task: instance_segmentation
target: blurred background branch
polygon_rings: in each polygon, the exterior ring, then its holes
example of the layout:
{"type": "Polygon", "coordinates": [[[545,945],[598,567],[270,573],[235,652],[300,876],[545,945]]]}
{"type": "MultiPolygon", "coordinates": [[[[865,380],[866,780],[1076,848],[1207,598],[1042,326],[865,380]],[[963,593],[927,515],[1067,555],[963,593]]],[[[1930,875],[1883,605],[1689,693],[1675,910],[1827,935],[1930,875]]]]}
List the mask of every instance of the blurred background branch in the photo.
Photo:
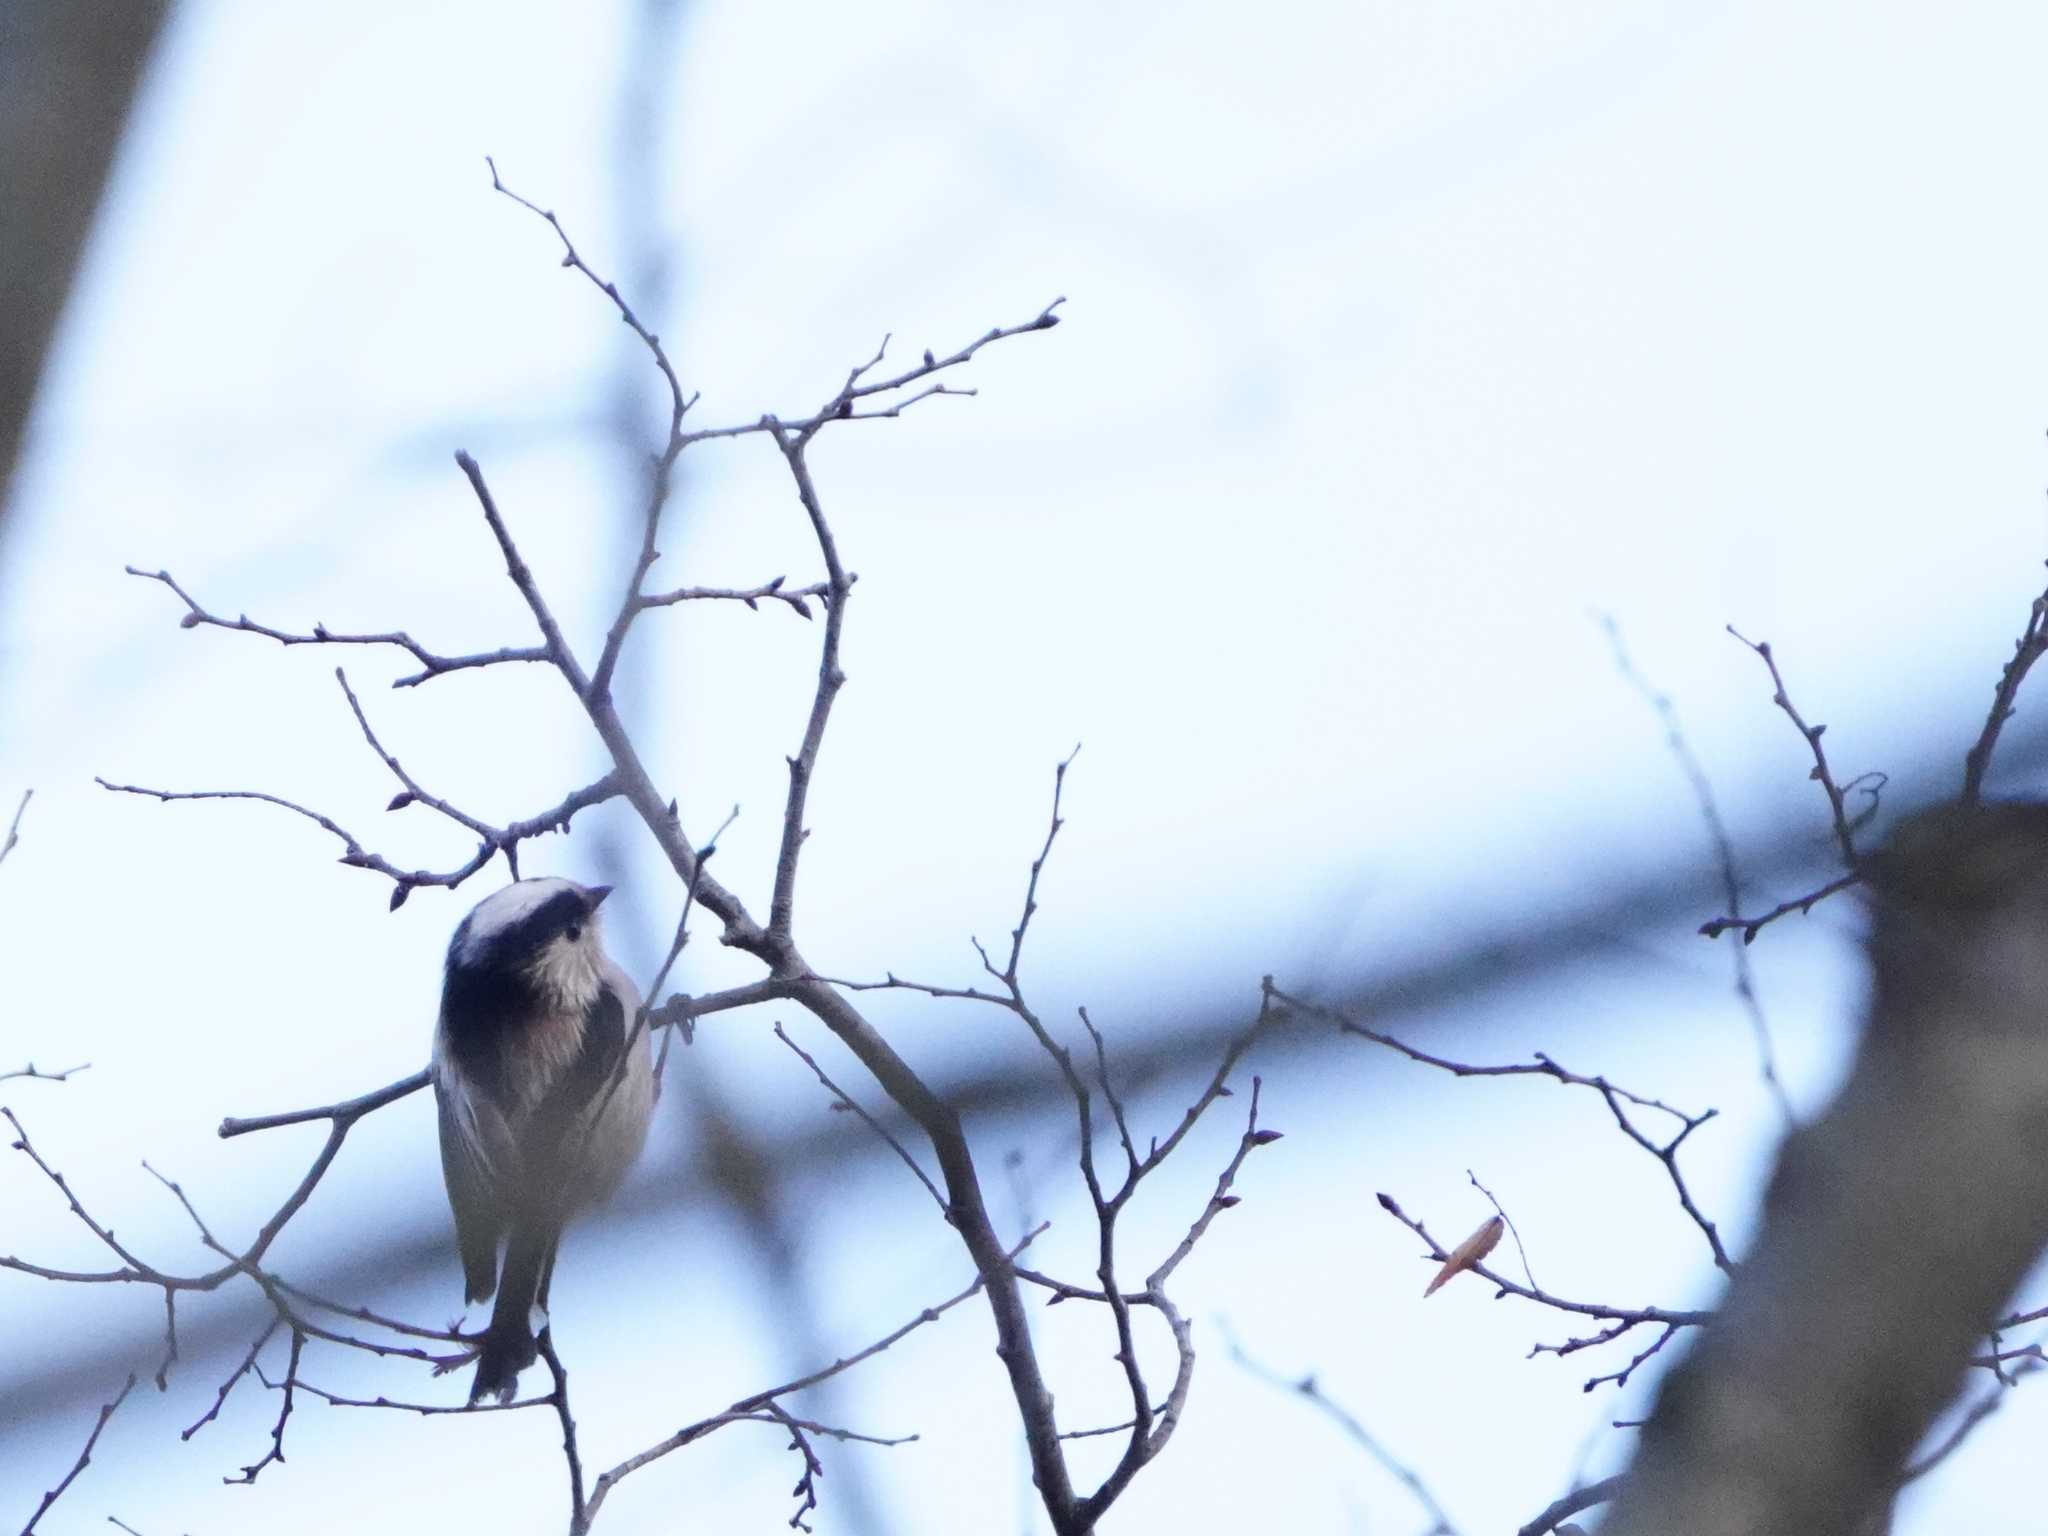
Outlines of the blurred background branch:
{"type": "Polygon", "coordinates": [[[4,540],[22,439],[40,379],[128,122],[131,106],[168,9],[167,0],[11,0],[0,12],[0,198],[0,328],[0,540],[4,540]]]}

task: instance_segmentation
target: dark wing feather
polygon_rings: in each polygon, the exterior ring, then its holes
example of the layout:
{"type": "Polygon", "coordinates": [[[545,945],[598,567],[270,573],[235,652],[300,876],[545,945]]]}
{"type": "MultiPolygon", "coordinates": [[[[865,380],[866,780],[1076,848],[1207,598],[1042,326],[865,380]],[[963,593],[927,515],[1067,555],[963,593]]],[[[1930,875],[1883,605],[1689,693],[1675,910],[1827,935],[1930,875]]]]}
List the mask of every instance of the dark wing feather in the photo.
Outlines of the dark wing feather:
{"type": "Polygon", "coordinates": [[[617,993],[607,984],[586,1011],[579,1053],[541,1096],[522,1127],[520,1136],[530,1183],[563,1202],[562,1213],[576,1202],[574,1188],[590,1114],[612,1084],[613,1073],[623,1055],[627,1031],[626,1011],[617,993]]]}
{"type": "Polygon", "coordinates": [[[471,1130],[465,1128],[451,1092],[438,1078],[435,1083],[443,1169],[465,1273],[465,1301],[474,1303],[490,1297],[496,1287],[497,1248],[502,1228],[502,1214],[471,1130]]]}

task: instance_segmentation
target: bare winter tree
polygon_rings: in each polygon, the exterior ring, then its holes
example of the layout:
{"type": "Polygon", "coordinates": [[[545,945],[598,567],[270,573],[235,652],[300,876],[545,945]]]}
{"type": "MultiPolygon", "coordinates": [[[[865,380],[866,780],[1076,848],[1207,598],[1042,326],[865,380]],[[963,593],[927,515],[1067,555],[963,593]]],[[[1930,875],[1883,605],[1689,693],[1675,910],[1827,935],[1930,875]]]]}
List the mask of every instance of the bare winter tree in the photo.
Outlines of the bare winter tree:
{"type": "MultiPolygon", "coordinates": [[[[1821,789],[1835,869],[1779,899],[1750,904],[1733,842],[1671,705],[1616,655],[1658,714],[1699,802],[1723,904],[1699,929],[1728,947],[1756,1065],[1786,1132],[1759,1232],[1744,1252],[1697,1190],[1686,1159],[1717,1112],[1660,1083],[1620,1082],[1566,1050],[1492,1061],[1433,1051],[1388,1023],[1403,986],[1333,998],[1279,977],[1248,988],[1242,1013],[1202,1034],[1202,1080],[1181,1114],[1156,1127],[1140,1124],[1123,1059],[1085,1010],[1070,1025],[1042,1014],[1025,973],[1042,872],[1057,848],[1070,756],[1054,769],[1050,815],[1007,942],[980,948],[981,975],[954,981],[818,973],[805,957],[797,921],[809,802],[845,675],[840,656],[856,583],[811,465],[818,438],[971,389],[957,382],[984,351],[1057,325],[1059,305],[900,366],[881,345],[810,409],[709,427],[632,296],[588,266],[562,222],[497,180],[492,185],[549,226],[567,266],[629,327],[667,402],[617,601],[594,645],[567,635],[478,458],[454,456],[534,632],[476,653],[439,650],[406,631],[295,629],[209,606],[166,570],[131,571],[173,595],[182,628],[213,627],[281,644],[365,648],[410,658],[397,687],[460,687],[452,674],[517,665],[565,687],[608,765],[528,816],[494,823],[409,771],[340,667],[338,700],[395,787],[391,807],[428,809],[476,839],[467,859],[428,869],[379,851],[322,811],[256,788],[105,787],[162,801],[252,800],[309,820],[339,842],[343,864],[387,882],[393,910],[421,887],[465,887],[597,806],[622,801],[669,873],[673,928],[632,1029],[661,1034],[661,1058],[702,1019],[763,1003],[794,1004],[829,1029],[860,1066],[844,1081],[777,1027],[827,1095],[913,1173],[966,1255],[962,1283],[889,1330],[681,1426],[648,1424],[641,1448],[608,1465],[585,1462],[563,1351],[543,1336],[548,1390],[497,1408],[346,1394],[321,1383],[322,1363],[358,1352],[432,1376],[468,1359],[474,1338],[310,1285],[275,1257],[358,1124],[426,1086],[426,1072],[315,1106],[226,1120],[219,1135],[242,1141],[289,1125],[324,1124],[326,1141],[286,1197],[248,1234],[229,1234],[205,1218],[203,1194],[163,1181],[212,1259],[192,1269],[144,1253],[100,1217],[8,1107],[12,1146],[109,1258],[93,1270],[0,1254],[0,1267],[61,1285],[139,1287],[164,1302],[155,1384],[166,1386],[180,1361],[180,1308],[197,1295],[235,1290],[256,1298],[261,1315],[189,1436],[253,1382],[277,1396],[268,1441],[231,1481],[279,1478],[298,1403],[420,1414],[540,1411],[558,1424],[567,1529],[591,1530],[621,1482],[733,1424],[768,1425],[798,1460],[792,1525],[818,1507],[825,1441],[890,1446],[905,1438],[820,1413],[806,1395],[970,1303],[987,1307],[1015,1425],[1046,1520],[1062,1536],[1092,1531],[1171,1442],[1195,1387],[1198,1335],[1172,1284],[1236,1193],[1250,1153],[1273,1142],[1245,1057],[1279,1030],[1310,1031],[1485,1090],[1503,1079],[1553,1083],[1652,1169],[1684,1222],[1700,1268],[1726,1281],[1710,1307],[1592,1296],[1538,1283],[1510,1212],[1471,1174],[1494,1213],[1469,1237],[1392,1191],[1377,1203],[1419,1245],[1431,1286],[1482,1283],[1555,1324],[1531,1353],[1591,1360],[1586,1391],[1613,1391],[1669,1364],[1653,1417],[1616,1426],[1641,1440],[1628,1473],[1574,1485],[1521,1527],[1539,1536],[1609,1503],[1604,1529],[1734,1536],[1793,1530],[1875,1536],[1901,1490],[1947,1458],[2040,1367],[2040,1344],[2011,1337],[2048,1315],[2014,1293],[2048,1237],[2048,1043],[2042,1036],[2048,811],[1984,802],[1988,772],[2025,677],[2048,646],[2048,594],[2036,601],[1948,804],[1908,820],[1882,845],[1873,830],[1882,775],[1840,776],[1766,643],[1748,641],[1821,789]],[[664,783],[643,749],[647,728],[615,688],[622,658],[663,608],[732,602],[817,626],[817,667],[804,728],[790,754],[773,867],[733,873],[715,854],[723,827],[664,783]],[[871,990],[972,1003],[1006,1018],[1049,1070],[1092,1225],[1093,1268],[1062,1275],[1028,1251],[1043,1226],[1005,1232],[958,1096],[912,1067],[862,1007],[871,990]],[[1871,900],[1876,989],[1854,1069],[1836,1101],[1812,1125],[1797,1125],[1749,965],[1749,947],[1784,920],[1859,889],[1871,900]],[[652,584],[683,455],[715,441],[774,450],[817,558],[807,579],[664,587],[652,584]],[[1026,1310],[1031,1302],[1088,1311],[1108,1345],[1126,1406],[1112,1424],[1064,1423],[1026,1310]],[[1133,1255],[1124,1219],[1225,1098],[1238,1111],[1204,1200],[1177,1216],[1174,1241],[1133,1255]],[[667,985],[687,946],[706,930],[757,965],[752,980],[703,996],[667,985]],[[1106,1474],[1084,1479],[1071,1452],[1081,1438],[1117,1448],[1106,1474]],[[1147,1369],[1146,1330],[1166,1340],[1168,1370],[1147,1369]]],[[[1249,1336],[1232,1349],[1248,1370],[1275,1378],[1403,1481],[1435,1535],[1455,1536],[1455,1492],[1310,1377],[1272,1373],[1249,1336]]],[[[90,163],[49,238],[68,275],[118,115],[158,12],[138,6],[141,30],[120,43],[93,134],[72,145],[90,163]]],[[[137,1377],[101,1404],[69,1464],[52,1466],[25,1534],[78,1484],[137,1377]]],[[[61,1082],[84,1067],[45,1070],[10,1052],[0,1079],[61,1082]]],[[[24,312],[30,374],[50,331],[48,305],[24,312]]],[[[3,863],[23,832],[24,793],[0,849],[3,863]]],[[[18,434],[28,388],[16,381],[8,430],[18,434]]]]}
{"type": "MultiPolygon", "coordinates": [[[[979,949],[985,978],[971,987],[901,979],[849,980],[817,974],[797,944],[797,907],[808,798],[844,674],[840,647],[855,589],[807,458],[813,441],[842,422],[895,418],[924,400],[975,393],[950,379],[985,348],[1057,325],[1058,300],[1030,318],[890,373],[886,341],[813,411],[729,426],[691,427],[693,405],[665,350],[616,285],[587,266],[561,221],[496,179],[493,186],[544,221],[560,241],[562,264],[586,278],[638,338],[668,391],[668,420],[621,599],[593,656],[565,635],[476,458],[455,455],[539,638],[481,653],[445,654],[402,632],[293,631],[208,610],[167,571],[133,571],[177,596],[182,627],[214,626],[292,645],[398,648],[418,665],[395,685],[408,688],[488,667],[531,664],[553,672],[570,691],[611,761],[609,771],[532,816],[494,826],[416,780],[380,737],[343,670],[334,675],[357,727],[398,786],[391,807],[425,806],[476,836],[476,852],[452,869],[429,870],[395,864],[320,811],[259,790],[172,790],[101,781],[108,790],[165,800],[255,800],[310,819],[341,842],[344,864],[388,879],[394,910],[418,887],[459,887],[501,858],[515,876],[524,842],[568,829],[582,810],[623,799],[676,877],[674,934],[632,1030],[677,1033],[706,1016],[766,1001],[794,1002],[822,1021],[855,1056],[872,1082],[920,1130],[937,1175],[779,1029],[837,1102],[866,1119],[924,1184],[973,1265],[973,1281],[882,1338],[800,1377],[762,1389],[602,1470],[586,1470],[571,1408],[568,1371],[548,1334],[541,1339],[552,1390],[504,1406],[553,1411],[560,1423],[570,1531],[589,1530],[622,1479],[732,1423],[778,1425],[802,1462],[794,1524],[817,1505],[818,1439],[897,1441],[805,1417],[786,1400],[877,1355],[976,1293],[985,1297],[1040,1499],[1060,1536],[1088,1532],[1174,1437],[1192,1386],[1196,1360],[1193,1325],[1174,1304],[1168,1284],[1219,1215],[1238,1202],[1232,1188],[1249,1154],[1280,1135],[1259,1123],[1259,1080],[1253,1078],[1236,1146],[1178,1244],[1142,1263],[1119,1247],[1118,1222],[1144,1185],[1222,1098],[1244,1053],[1286,1004],[1272,987],[1224,1047],[1206,1084],[1176,1123],[1154,1136],[1135,1124],[1113,1081],[1110,1047],[1083,1011],[1080,1042],[1065,1041],[1030,1003],[1022,967],[1041,874],[1061,826],[1060,795],[1071,758],[1057,766],[1050,822],[1005,949],[979,949]],[[819,661],[808,723],[793,755],[765,919],[709,869],[718,834],[693,844],[680,800],[658,786],[612,693],[616,668],[640,619],[685,602],[733,602],[782,609],[819,624],[819,661]],[[1078,1127],[1079,1165],[1099,1232],[1096,1268],[1084,1279],[1064,1279],[1018,1262],[1035,1233],[1011,1242],[999,1235],[976,1157],[956,1111],[905,1062],[852,999],[876,987],[984,1003],[1014,1016],[1059,1071],[1078,1127]],[[779,577],[749,586],[650,588],[676,463],[694,445],[729,439],[764,439],[781,457],[823,573],[798,586],[779,577]],[[1130,1416],[1108,1427],[1062,1428],[1025,1316],[1025,1290],[1102,1309],[1126,1383],[1130,1416]],[[759,961],[759,979],[705,997],[663,992],[698,915],[717,925],[719,941],[759,961]],[[1123,1453],[1094,1488],[1079,1487],[1067,1458],[1070,1439],[1119,1436],[1123,1453]],[[1165,1322],[1177,1364],[1165,1384],[1147,1377],[1135,1337],[1147,1313],[1165,1322]],[[1100,1165],[1097,1138],[1113,1133],[1113,1162],[1100,1165]]],[[[0,1265],[59,1283],[140,1285],[162,1291],[166,1318],[159,1387],[176,1364],[179,1297],[245,1283],[262,1293],[271,1315],[194,1429],[214,1417],[241,1380],[254,1375],[280,1394],[270,1447],[234,1480],[252,1482],[284,1458],[289,1418],[301,1393],[338,1405],[422,1412],[497,1411],[346,1397],[317,1385],[313,1374],[323,1349],[357,1350],[442,1371],[467,1359],[474,1339],[311,1292],[272,1265],[272,1245],[302,1211],[357,1123],[426,1086],[425,1071],[346,1100],[223,1123],[229,1139],[318,1120],[330,1127],[326,1141],[301,1181],[248,1241],[217,1235],[183,1187],[164,1181],[218,1264],[193,1274],[144,1258],[73,1199],[71,1209],[115,1262],[103,1271],[64,1270],[10,1254],[0,1265]]],[[[70,1188],[9,1111],[18,1149],[67,1197],[70,1188]]],[[[44,1502],[46,1510],[89,1460],[91,1445],[44,1502]]]]}

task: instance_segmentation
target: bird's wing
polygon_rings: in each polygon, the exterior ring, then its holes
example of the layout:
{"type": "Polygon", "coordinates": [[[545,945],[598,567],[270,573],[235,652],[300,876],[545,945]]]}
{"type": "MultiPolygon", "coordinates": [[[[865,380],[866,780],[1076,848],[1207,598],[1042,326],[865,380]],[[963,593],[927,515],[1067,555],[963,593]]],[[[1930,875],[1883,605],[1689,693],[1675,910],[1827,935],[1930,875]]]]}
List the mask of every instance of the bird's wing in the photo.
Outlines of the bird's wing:
{"type": "Polygon", "coordinates": [[[521,1143],[533,1185],[558,1192],[565,1210],[605,1191],[591,1189],[591,1154],[608,1163],[601,1147],[592,1147],[592,1132],[601,1116],[607,1127],[614,1122],[634,1083],[617,1079],[630,1025],[626,1004],[612,984],[606,984],[586,1011],[579,1051],[536,1102],[521,1128],[521,1143]]]}
{"type": "Polygon", "coordinates": [[[503,1207],[489,1172],[493,1162],[489,1152],[493,1142],[509,1142],[496,1111],[485,1106],[480,1115],[496,1123],[497,1136],[479,1122],[479,1109],[472,1097],[447,1082],[438,1072],[434,1080],[443,1168],[465,1274],[465,1299],[473,1303],[490,1297],[496,1286],[497,1247],[504,1221],[503,1207]]]}

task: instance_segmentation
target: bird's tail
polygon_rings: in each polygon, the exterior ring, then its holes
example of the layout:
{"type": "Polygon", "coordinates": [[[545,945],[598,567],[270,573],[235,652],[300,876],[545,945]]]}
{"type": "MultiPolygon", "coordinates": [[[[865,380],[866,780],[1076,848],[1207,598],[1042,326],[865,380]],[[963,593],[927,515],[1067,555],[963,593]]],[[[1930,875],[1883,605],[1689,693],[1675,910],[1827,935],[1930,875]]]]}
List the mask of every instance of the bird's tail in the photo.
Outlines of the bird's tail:
{"type": "Polygon", "coordinates": [[[515,1225],[507,1247],[492,1315],[481,1348],[468,1400],[473,1404],[490,1397],[504,1403],[513,1397],[520,1372],[536,1360],[537,1348],[531,1317],[544,1289],[557,1244],[557,1233],[522,1223],[515,1225]]]}

